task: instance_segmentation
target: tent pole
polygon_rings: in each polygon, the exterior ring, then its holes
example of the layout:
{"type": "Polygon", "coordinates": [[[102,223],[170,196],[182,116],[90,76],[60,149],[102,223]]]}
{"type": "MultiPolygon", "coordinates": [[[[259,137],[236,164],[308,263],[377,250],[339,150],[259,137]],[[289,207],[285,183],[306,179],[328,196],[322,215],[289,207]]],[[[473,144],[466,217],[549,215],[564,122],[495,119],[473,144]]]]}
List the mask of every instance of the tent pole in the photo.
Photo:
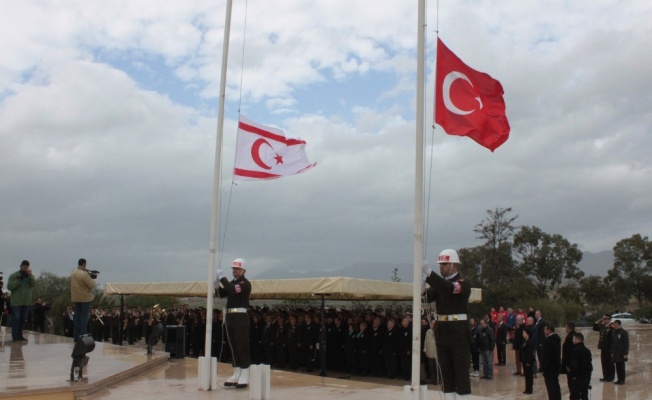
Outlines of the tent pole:
{"type": "Polygon", "coordinates": [[[119,345],[122,346],[123,344],[123,328],[124,322],[123,324],[124,318],[124,295],[120,295],[120,314],[119,331],[119,345]]]}

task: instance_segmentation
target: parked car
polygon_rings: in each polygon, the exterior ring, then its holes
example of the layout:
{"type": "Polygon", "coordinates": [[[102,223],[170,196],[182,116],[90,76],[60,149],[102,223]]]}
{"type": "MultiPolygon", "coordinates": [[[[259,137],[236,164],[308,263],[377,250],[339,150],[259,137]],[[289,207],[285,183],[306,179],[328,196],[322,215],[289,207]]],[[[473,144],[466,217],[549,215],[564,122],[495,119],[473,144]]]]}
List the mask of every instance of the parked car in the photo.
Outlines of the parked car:
{"type": "Polygon", "coordinates": [[[611,319],[612,323],[616,320],[620,320],[623,326],[624,325],[633,324],[637,323],[636,319],[634,318],[633,314],[629,313],[615,313],[617,314],[612,314],[611,319]]]}

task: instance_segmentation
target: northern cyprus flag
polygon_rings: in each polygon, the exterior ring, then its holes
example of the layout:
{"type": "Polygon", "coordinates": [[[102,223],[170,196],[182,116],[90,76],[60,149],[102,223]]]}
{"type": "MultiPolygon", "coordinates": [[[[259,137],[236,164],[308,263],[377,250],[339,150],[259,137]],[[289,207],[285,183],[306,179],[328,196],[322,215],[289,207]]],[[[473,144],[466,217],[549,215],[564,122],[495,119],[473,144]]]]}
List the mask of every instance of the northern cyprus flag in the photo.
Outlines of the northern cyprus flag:
{"type": "Polygon", "coordinates": [[[234,180],[262,180],[275,179],[285,176],[294,175],[305,172],[314,167],[316,163],[309,163],[305,150],[306,142],[300,139],[286,138],[283,131],[275,128],[267,127],[240,116],[237,137],[236,152],[234,168],[234,180]]]}

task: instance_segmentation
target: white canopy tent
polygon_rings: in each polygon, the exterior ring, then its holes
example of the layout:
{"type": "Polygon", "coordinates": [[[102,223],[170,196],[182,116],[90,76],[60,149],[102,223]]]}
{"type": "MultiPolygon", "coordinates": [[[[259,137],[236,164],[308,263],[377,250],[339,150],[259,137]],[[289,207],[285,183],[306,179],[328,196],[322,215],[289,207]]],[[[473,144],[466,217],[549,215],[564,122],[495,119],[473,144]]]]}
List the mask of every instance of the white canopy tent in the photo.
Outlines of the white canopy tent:
{"type": "MultiPolygon", "coordinates": [[[[391,282],[363,279],[339,277],[326,277],[324,278],[290,279],[280,280],[252,280],[251,300],[272,299],[312,299],[316,297],[327,296],[329,300],[344,300],[369,301],[373,300],[386,301],[412,301],[413,285],[409,283],[391,282]]],[[[159,295],[179,297],[204,297],[207,292],[207,281],[198,281],[196,282],[155,282],[133,283],[106,283],[104,291],[105,295],[159,295]]],[[[482,296],[481,289],[473,289],[469,302],[476,303],[481,302],[482,296]]]]}

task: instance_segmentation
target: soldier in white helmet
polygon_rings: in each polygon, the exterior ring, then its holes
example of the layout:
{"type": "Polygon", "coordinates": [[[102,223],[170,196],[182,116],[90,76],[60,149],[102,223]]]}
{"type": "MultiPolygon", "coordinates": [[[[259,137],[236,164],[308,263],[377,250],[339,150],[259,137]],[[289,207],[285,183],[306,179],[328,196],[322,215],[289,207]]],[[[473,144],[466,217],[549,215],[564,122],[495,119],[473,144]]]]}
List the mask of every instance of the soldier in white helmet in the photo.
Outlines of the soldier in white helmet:
{"type": "Polygon", "coordinates": [[[467,308],[472,286],[460,276],[458,269],[460,262],[457,252],[451,249],[446,249],[439,254],[438,261],[440,268],[441,276],[433,272],[425,261],[423,265],[423,278],[430,286],[426,292],[426,302],[436,302],[437,322],[435,326],[435,335],[438,361],[441,367],[445,399],[454,399],[458,395],[467,395],[471,393],[471,388],[469,375],[471,335],[467,308]]]}
{"type": "Polygon", "coordinates": [[[223,384],[228,387],[243,388],[248,387],[249,375],[249,369],[251,362],[249,339],[250,319],[248,313],[251,284],[245,277],[246,268],[245,261],[238,257],[231,263],[233,278],[230,282],[224,275],[221,269],[216,272],[214,287],[219,298],[227,297],[226,310],[224,318],[228,340],[232,350],[233,358],[234,374],[223,384]]]}

